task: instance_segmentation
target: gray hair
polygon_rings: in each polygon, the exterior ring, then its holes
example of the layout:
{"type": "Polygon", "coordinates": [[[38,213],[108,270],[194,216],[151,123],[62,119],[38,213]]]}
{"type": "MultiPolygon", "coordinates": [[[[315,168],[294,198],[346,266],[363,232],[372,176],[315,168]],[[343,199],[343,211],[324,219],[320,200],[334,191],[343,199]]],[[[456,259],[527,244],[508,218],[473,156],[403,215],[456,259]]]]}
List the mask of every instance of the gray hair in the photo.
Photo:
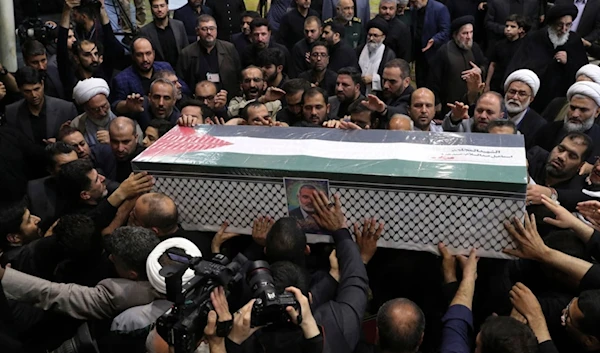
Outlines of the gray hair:
{"type": "Polygon", "coordinates": [[[175,99],[177,95],[177,90],[174,84],[169,80],[165,78],[158,78],[152,82],[150,86],[149,92],[152,92],[153,88],[155,85],[160,83],[165,84],[171,87],[173,96],[174,100],[175,99]]]}
{"type": "Polygon", "coordinates": [[[111,234],[104,237],[105,245],[106,250],[111,254],[116,257],[129,269],[136,272],[141,279],[147,279],[146,268],[147,257],[155,247],[159,244],[159,240],[155,233],[148,229],[140,227],[134,227],[126,226],[118,228],[111,234]]]}

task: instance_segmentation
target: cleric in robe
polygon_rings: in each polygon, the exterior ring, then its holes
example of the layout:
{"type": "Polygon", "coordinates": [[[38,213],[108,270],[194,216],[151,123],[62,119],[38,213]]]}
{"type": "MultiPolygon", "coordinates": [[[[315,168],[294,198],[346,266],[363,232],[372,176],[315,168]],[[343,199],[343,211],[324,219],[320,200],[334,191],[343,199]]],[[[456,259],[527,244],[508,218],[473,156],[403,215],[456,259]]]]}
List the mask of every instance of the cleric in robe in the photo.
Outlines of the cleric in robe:
{"type": "Polygon", "coordinates": [[[531,106],[535,111],[542,111],[553,98],[565,96],[568,89],[575,81],[575,75],[578,69],[588,63],[587,55],[580,36],[574,32],[570,31],[572,24],[578,13],[577,7],[572,4],[561,4],[553,7],[548,11],[546,16],[547,26],[531,33],[526,36],[521,46],[509,64],[506,73],[510,73],[525,68],[534,71],[540,79],[541,83],[539,92],[531,106]]]}

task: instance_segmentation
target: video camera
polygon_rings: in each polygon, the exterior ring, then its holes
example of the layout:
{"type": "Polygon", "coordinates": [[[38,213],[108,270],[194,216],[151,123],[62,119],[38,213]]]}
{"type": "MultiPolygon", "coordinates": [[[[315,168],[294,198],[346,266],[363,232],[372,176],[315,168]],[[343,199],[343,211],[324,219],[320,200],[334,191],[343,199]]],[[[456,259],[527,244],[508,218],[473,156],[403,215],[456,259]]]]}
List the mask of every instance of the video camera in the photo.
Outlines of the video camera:
{"type": "Polygon", "coordinates": [[[277,294],[275,288],[269,265],[266,261],[254,261],[249,266],[246,277],[249,285],[256,300],[253,306],[251,316],[251,327],[265,326],[272,324],[285,324],[289,322],[290,318],[286,310],[289,305],[300,312],[300,305],[297,301],[293,293],[285,292],[281,294],[277,294]]]}
{"type": "MultiPolygon", "coordinates": [[[[217,254],[209,261],[204,260],[200,257],[193,257],[168,251],[164,253],[172,260],[180,264],[164,266],[159,273],[166,278],[167,299],[174,303],[173,307],[158,319],[156,325],[158,334],[171,346],[175,347],[175,353],[186,353],[194,351],[207,323],[208,313],[214,309],[209,295],[215,288],[222,286],[228,291],[232,285],[244,278],[240,270],[247,261],[244,255],[239,254],[231,261],[222,254],[217,254]],[[195,276],[186,283],[182,283],[182,276],[188,268],[194,270],[195,276]]],[[[221,336],[225,336],[230,332],[220,332],[216,333],[221,336]]]]}
{"type": "Polygon", "coordinates": [[[16,30],[16,33],[19,38],[20,42],[23,43],[27,40],[34,39],[40,42],[46,46],[50,44],[55,40],[57,36],[56,32],[56,28],[47,23],[44,23],[40,18],[30,17],[25,20],[20,24],[16,30]]]}
{"type": "MultiPolygon", "coordinates": [[[[207,323],[208,313],[214,309],[209,295],[216,287],[223,286],[229,292],[233,285],[240,282],[243,277],[241,269],[245,266],[248,261],[244,255],[239,254],[231,261],[223,255],[218,254],[208,262],[199,257],[191,257],[185,254],[169,249],[164,253],[176,264],[164,266],[159,273],[166,278],[167,299],[174,303],[173,307],[158,319],[156,325],[158,334],[171,346],[175,347],[175,353],[188,353],[194,351],[207,323]],[[190,281],[182,284],[182,276],[187,269],[194,269],[195,275],[190,281]]],[[[288,323],[291,319],[285,310],[290,305],[300,312],[300,305],[292,293],[277,294],[268,262],[262,261],[255,261],[248,264],[246,277],[255,299],[251,314],[251,327],[288,323]]],[[[217,325],[217,335],[223,337],[227,336],[231,328],[231,324],[227,327],[217,325]]]]}

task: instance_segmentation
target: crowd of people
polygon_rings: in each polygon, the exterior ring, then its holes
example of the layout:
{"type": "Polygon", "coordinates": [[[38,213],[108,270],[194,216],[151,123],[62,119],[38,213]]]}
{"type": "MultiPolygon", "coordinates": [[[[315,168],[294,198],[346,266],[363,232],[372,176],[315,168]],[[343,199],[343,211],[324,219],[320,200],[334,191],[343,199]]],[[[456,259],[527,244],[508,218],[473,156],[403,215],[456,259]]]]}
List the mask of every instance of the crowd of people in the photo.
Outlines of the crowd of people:
{"type": "MultiPolygon", "coordinates": [[[[64,0],[55,43],[30,38],[20,43],[24,64],[12,73],[0,64],[0,352],[193,352],[305,352],[318,353],[387,352],[568,353],[600,351],[600,139],[600,66],[588,63],[600,57],[600,13],[598,0],[558,0],[553,4],[537,0],[380,0],[376,10],[365,0],[271,0],[268,13],[247,10],[243,0],[193,0],[171,13],[167,0],[148,0],[153,19],[145,23],[144,0],[128,3],[132,12],[125,37],[121,15],[114,15],[115,0],[64,0]],[[364,213],[364,224],[349,225],[338,197],[307,189],[299,212],[332,236],[332,244],[308,244],[305,233],[294,218],[271,219],[268,209],[258,210],[251,237],[232,233],[227,219],[216,234],[185,229],[178,222],[178,205],[170,195],[154,192],[154,177],[146,172],[133,173],[131,161],[177,124],[188,129],[200,124],[261,126],[266,129],[314,128],[522,135],[527,162],[526,216],[521,220],[508,214],[505,228],[514,245],[505,250],[512,259],[478,259],[475,248],[467,255],[456,255],[450,244],[438,244],[438,254],[376,247],[386,225],[364,213]],[[207,302],[183,301],[186,305],[202,307],[192,336],[165,330],[165,315],[191,317],[167,277],[173,266],[186,266],[195,257],[222,262],[244,254],[241,280],[205,285],[207,302]],[[294,299],[256,326],[264,299],[255,295],[272,284],[274,293],[294,299]],[[271,274],[273,283],[251,281],[257,267],[271,274]],[[198,338],[183,350],[182,339],[198,338]]],[[[184,284],[195,277],[190,269],[181,276],[184,284]]]]}

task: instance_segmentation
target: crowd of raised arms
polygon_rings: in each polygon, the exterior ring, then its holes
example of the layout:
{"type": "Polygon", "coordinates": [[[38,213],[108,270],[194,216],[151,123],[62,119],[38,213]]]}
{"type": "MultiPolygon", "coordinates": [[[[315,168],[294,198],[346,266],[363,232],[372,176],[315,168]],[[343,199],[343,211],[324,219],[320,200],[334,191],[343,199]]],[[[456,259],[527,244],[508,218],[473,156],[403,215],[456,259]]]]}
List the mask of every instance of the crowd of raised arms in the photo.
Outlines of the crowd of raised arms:
{"type": "Polygon", "coordinates": [[[258,11],[248,11],[243,0],[193,0],[172,12],[167,0],[65,0],[51,40],[19,39],[23,59],[15,73],[0,64],[0,353],[33,352],[199,352],[408,353],[469,353],[600,352],[600,141],[600,67],[592,62],[600,58],[600,0],[487,0],[381,0],[375,9],[365,0],[261,0],[258,11]],[[390,229],[369,214],[349,215],[338,196],[307,189],[301,212],[332,237],[333,243],[310,244],[295,218],[272,219],[272,210],[260,208],[251,236],[232,233],[225,221],[216,234],[181,228],[174,196],[156,192],[154,177],[146,172],[133,172],[131,161],[176,125],[184,130],[204,124],[282,129],[401,130],[427,133],[522,134],[527,161],[526,217],[510,217],[503,227],[516,246],[505,250],[511,259],[478,258],[474,248],[469,255],[454,255],[450,244],[438,244],[439,254],[377,247],[378,238],[390,229]],[[196,255],[208,260],[221,253],[231,259],[241,254],[270,274],[273,288],[250,272],[232,287],[212,286],[199,307],[204,308],[191,335],[164,334],[165,316],[190,314],[175,310],[182,303],[169,294],[178,281],[165,281],[166,271],[196,255]],[[257,288],[272,288],[274,297],[290,302],[266,320],[264,299],[256,299],[257,288]],[[349,216],[365,220],[348,227],[349,216]],[[183,350],[182,339],[194,340],[183,350]],[[144,18],[147,5],[153,18],[144,18]]]}

